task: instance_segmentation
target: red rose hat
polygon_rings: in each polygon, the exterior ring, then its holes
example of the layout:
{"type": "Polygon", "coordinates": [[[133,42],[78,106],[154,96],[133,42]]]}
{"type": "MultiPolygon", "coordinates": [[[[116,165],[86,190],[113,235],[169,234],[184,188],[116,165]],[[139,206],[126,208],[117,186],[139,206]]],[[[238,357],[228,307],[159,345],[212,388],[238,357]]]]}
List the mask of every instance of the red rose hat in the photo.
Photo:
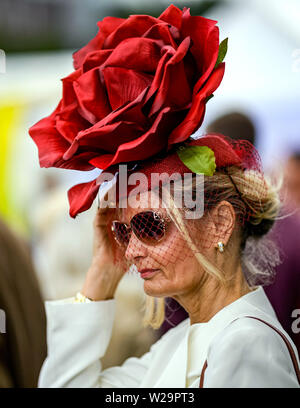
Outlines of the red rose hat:
{"type": "MultiPolygon", "coordinates": [[[[98,23],[99,30],[97,35],[85,46],[73,55],[75,71],[62,80],[62,99],[52,114],[42,119],[28,130],[38,149],[40,167],[54,167],[87,171],[97,168],[106,170],[119,164],[146,160],[187,141],[203,122],[206,103],[222,81],[225,65],[222,61],[225,55],[227,42],[219,43],[219,31],[215,21],[198,16],[191,16],[189,8],[180,9],[171,4],[158,18],[146,15],[131,15],[127,19],[107,17],[98,23]]],[[[70,214],[73,218],[79,213],[88,209],[97,195],[99,187],[95,179],[94,181],[73,186],[69,191],[70,214]]]]}

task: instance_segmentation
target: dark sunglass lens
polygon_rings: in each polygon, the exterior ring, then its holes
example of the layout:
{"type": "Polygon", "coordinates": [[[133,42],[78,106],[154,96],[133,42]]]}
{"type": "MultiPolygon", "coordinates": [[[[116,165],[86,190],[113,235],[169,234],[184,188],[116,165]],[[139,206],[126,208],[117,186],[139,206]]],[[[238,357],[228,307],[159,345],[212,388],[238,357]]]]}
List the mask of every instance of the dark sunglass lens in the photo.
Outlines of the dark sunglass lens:
{"type": "Polygon", "coordinates": [[[130,238],[130,232],[125,224],[122,223],[117,221],[113,221],[112,224],[112,230],[114,234],[117,241],[122,245],[128,245],[130,238]]]}
{"type": "Polygon", "coordinates": [[[136,214],[131,221],[131,226],[136,236],[143,241],[149,242],[153,242],[158,241],[164,236],[165,230],[164,223],[160,217],[150,210],[145,212],[136,214]]]}

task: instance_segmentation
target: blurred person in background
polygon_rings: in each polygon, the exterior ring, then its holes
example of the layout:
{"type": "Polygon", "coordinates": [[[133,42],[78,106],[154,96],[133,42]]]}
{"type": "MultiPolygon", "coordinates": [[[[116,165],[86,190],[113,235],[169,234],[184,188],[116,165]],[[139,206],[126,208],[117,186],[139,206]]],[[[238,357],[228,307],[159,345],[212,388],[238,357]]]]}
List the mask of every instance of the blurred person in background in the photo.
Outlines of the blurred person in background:
{"type": "Polygon", "coordinates": [[[36,387],[41,365],[47,353],[46,338],[46,321],[44,305],[30,254],[29,248],[26,243],[21,239],[0,219],[0,309],[4,312],[5,320],[5,331],[0,333],[0,387],[36,387]]]}
{"type": "Polygon", "coordinates": [[[255,146],[256,144],[256,132],[254,123],[248,115],[242,112],[237,111],[233,111],[218,117],[208,125],[207,130],[208,133],[220,133],[233,139],[234,140],[247,140],[255,146]]]}

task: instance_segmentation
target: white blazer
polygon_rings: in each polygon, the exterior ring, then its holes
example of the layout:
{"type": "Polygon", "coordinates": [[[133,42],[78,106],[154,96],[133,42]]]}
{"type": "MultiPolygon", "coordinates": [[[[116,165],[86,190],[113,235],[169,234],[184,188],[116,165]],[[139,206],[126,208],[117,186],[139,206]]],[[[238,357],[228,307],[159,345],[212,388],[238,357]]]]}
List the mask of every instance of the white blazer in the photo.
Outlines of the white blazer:
{"type": "Polygon", "coordinates": [[[46,301],[48,354],[40,373],[38,387],[99,387],[103,388],[122,387],[198,388],[201,371],[206,359],[208,364],[204,379],[204,387],[299,387],[291,357],[285,342],[277,332],[262,322],[244,316],[254,316],[260,318],[276,327],[288,338],[299,362],[296,347],[277,319],[273,309],[262,287],[258,287],[255,291],[249,293],[220,310],[211,320],[205,323],[190,324],[190,319],[186,319],[176,327],[171,329],[151,347],[149,351],[140,358],[132,357],[127,359],[122,366],[101,370],[101,357],[105,354],[111,336],[115,310],[115,299],[88,303],[72,303],[72,298],[56,301],[46,301]]]}

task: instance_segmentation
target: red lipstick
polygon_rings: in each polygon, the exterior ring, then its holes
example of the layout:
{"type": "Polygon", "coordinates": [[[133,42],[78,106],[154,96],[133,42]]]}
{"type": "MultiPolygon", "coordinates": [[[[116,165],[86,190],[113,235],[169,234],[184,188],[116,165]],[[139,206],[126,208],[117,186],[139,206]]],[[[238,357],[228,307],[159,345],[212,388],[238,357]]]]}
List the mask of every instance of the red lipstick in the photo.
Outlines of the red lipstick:
{"type": "Polygon", "coordinates": [[[160,269],[141,269],[143,270],[139,270],[139,274],[140,273],[142,278],[146,278],[151,277],[160,269]]]}

